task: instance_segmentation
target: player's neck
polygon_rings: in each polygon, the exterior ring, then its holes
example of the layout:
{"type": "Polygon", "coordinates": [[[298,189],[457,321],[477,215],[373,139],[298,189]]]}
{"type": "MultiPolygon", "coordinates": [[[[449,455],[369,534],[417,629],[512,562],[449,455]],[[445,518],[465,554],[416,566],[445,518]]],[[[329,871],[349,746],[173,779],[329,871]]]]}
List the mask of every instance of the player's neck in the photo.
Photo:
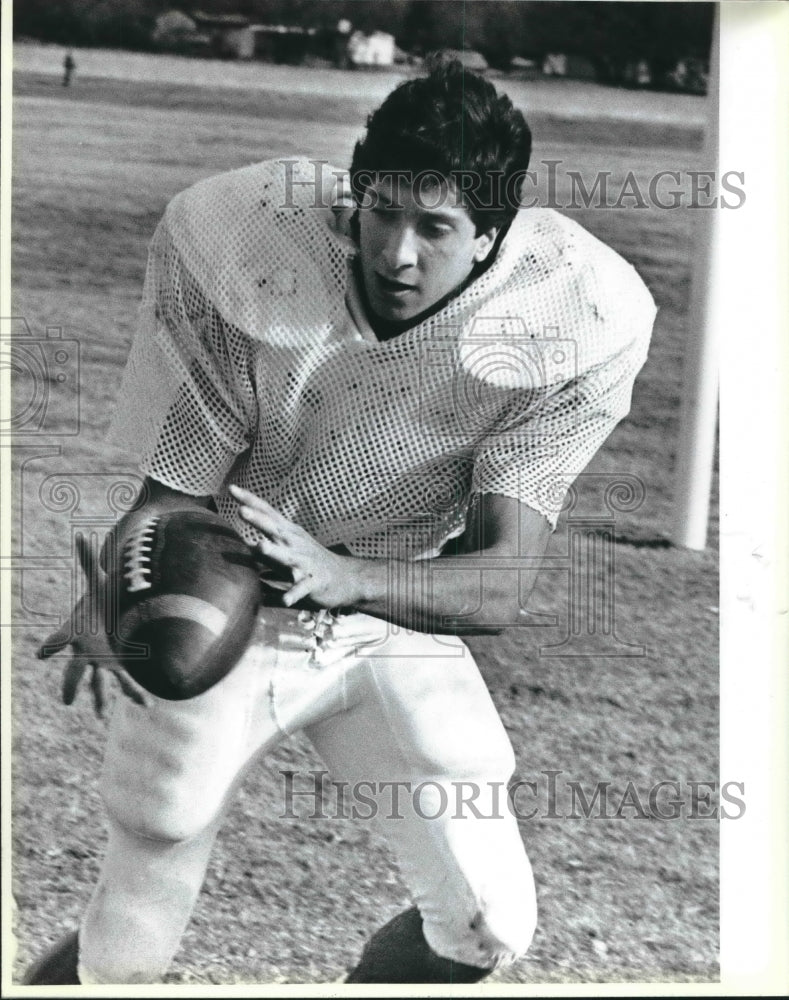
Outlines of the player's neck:
{"type": "Polygon", "coordinates": [[[364,283],[359,259],[354,260],[354,278],[366,319],[370,327],[379,341],[388,340],[418,325],[441,309],[465,287],[466,282],[423,312],[405,320],[387,320],[375,313],[369,301],[364,283]]]}
{"type": "Polygon", "coordinates": [[[423,312],[404,320],[387,320],[375,313],[369,301],[364,283],[360,261],[358,257],[354,260],[353,266],[354,278],[366,319],[379,341],[385,341],[419,325],[431,316],[436,314],[474,282],[492,263],[496,255],[500,240],[487,260],[474,265],[469,275],[454,289],[423,312]]]}

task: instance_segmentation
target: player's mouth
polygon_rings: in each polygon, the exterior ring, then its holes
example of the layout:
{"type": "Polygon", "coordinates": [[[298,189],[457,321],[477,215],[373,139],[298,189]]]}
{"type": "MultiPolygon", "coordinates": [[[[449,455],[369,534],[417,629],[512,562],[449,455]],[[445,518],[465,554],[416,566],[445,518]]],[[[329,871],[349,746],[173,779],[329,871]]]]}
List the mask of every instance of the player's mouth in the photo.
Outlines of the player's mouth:
{"type": "Polygon", "coordinates": [[[418,290],[416,285],[396,280],[375,272],[375,276],[377,288],[380,293],[389,298],[400,299],[414,293],[418,290]]]}

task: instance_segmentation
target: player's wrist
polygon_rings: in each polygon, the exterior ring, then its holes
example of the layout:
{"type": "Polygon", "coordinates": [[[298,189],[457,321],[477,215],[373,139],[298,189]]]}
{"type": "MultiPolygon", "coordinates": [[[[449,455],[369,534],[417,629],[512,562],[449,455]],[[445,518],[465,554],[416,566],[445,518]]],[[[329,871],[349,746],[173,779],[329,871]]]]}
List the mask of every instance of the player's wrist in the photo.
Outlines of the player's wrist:
{"type": "Polygon", "coordinates": [[[386,596],[386,589],[388,577],[387,562],[381,559],[371,559],[351,558],[352,565],[349,569],[349,574],[355,594],[355,599],[349,603],[359,611],[364,611],[377,608],[386,596]]]}

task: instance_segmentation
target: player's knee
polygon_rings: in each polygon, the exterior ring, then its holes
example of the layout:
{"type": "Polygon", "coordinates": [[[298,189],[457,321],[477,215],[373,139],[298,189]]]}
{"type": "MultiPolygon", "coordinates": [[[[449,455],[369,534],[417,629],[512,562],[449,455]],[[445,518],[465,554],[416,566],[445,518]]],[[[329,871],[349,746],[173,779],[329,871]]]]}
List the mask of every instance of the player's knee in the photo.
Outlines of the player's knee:
{"type": "Polygon", "coordinates": [[[130,832],[146,838],[175,844],[194,839],[206,830],[215,820],[222,808],[222,801],[204,789],[203,794],[190,783],[182,781],[176,771],[161,770],[155,773],[144,774],[144,768],[135,773],[126,768],[105,767],[99,788],[106,809],[110,817],[130,832]]]}
{"type": "Polygon", "coordinates": [[[161,842],[173,844],[188,842],[201,834],[208,826],[210,822],[180,815],[176,809],[166,807],[158,810],[148,810],[143,813],[138,812],[133,815],[122,815],[116,810],[110,812],[114,819],[122,824],[129,830],[143,837],[161,842]]]}
{"type": "Polygon", "coordinates": [[[192,790],[179,788],[177,783],[157,782],[145,788],[130,788],[122,783],[105,778],[101,785],[101,794],[109,815],[125,829],[144,838],[169,843],[179,843],[192,840],[206,830],[218,815],[221,805],[207,798],[192,794],[192,790]]]}
{"type": "Polygon", "coordinates": [[[181,703],[168,704],[144,715],[124,703],[113,720],[100,783],[100,791],[109,815],[128,830],[150,839],[175,843],[190,840],[202,833],[214,820],[222,808],[230,780],[216,781],[209,752],[196,753],[192,745],[193,732],[197,727],[181,703]]]}

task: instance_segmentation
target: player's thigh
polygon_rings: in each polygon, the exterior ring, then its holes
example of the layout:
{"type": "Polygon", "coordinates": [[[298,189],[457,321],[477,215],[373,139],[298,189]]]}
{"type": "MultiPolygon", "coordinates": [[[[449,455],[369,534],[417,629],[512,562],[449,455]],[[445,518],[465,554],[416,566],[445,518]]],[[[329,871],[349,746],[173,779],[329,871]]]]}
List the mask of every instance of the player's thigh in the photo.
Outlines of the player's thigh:
{"type": "Polygon", "coordinates": [[[149,706],[143,708],[124,698],[119,700],[111,722],[101,782],[102,794],[110,814],[128,829],[150,838],[173,841],[186,840],[203,831],[220,812],[248,762],[283,736],[271,716],[268,690],[277,655],[276,645],[253,643],[233,670],[208,692],[186,701],[170,701],[151,697],[149,706]]]}
{"type": "Polygon", "coordinates": [[[390,778],[448,775],[458,779],[485,771],[507,780],[515,766],[512,747],[486,685],[467,646],[458,637],[394,631],[347,675],[347,702],[353,707],[334,720],[310,728],[308,733],[322,754],[330,756],[333,764],[347,776],[357,772],[361,778],[371,768],[388,770],[390,778]]]}

